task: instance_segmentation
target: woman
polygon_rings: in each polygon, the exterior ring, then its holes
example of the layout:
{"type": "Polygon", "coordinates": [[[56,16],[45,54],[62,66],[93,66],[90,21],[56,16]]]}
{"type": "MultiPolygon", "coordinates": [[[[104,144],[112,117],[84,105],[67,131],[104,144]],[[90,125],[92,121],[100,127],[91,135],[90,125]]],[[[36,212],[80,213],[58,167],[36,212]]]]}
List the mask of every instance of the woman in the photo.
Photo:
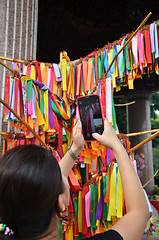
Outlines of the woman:
{"type": "MultiPolygon", "coordinates": [[[[0,239],[33,239],[31,240],[39,239],[52,240],[58,239],[58,215],[67,207],[69,200],[69,188],[67,180],[68,175],[74,164],[75,156],[79,155],[83,148],[84,144],[81,128],[81,124],[79,121],[73,130],[73,144],[71,148],[62,159],[59,164],[49,151],[41,147],[33,145],[28,145],[14,148],[6,153],[2,158],[0,162],[0,218],[6,225],[0,225],[0,239]]],[[[94,132],[93,136],[98,142],[112,149],[117,160],[121,175],[127,212],[128,213],[110,228],[112,229],[104,233],[96,235],[88,239],[123,240],[140,240],[145,228],[149,215],[146,199],[140,182],[127,155],[125,150],[122,146],[109,122],[105,119],[104,133],[100,135],[94,132]]]]}

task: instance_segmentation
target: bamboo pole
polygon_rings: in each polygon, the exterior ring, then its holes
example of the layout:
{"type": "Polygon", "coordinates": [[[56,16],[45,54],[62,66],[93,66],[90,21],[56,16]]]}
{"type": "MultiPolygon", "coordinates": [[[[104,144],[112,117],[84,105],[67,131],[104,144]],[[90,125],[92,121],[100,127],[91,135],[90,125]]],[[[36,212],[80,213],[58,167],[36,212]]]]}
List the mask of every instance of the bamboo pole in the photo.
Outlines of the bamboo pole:
{"type": "Polygon", "coordinates": [[[159,131],[159,129],[154,129],[152,130],[146,131],[133,133],[125,134],[123,134],[127,137],[129,137],[141,135],[151,133],[159,131]]]}
{"type": "Polygon", "coordinates": [[[159,131],[157,131],[157,132],[153,134],[141,142],[135,146],[133,148],[129,149],[128,153],[134,152],[136,150],[145,144],[152,140],[159,135],[159,131]]]}
{"type": "Polygon", "coordinates": [[[148,180],[146,184],[143,185],[143,188],[145,188],[152,180],[157,174],[159,170],[157,170],[153,176],[148,180]]]}
{"type": "Polygon", "coordinates": [[[121,104],[115,104],[113,105],[117,107],[120,106],[118,107],[122,106],[126,106],[131,105],[135,103],[135,101],[132,101],[132,102],[121,104]]]}
{"type": "Polygon", "coordinates": [[[25,61],[24,60],[14,59],[12,58],[8,58],[0,56],[0,59],[3,60],[14,62],[21,63],[25,63],[25,61]]]}
{"type": "MultiPolygon", "coordinates": [[[[118,53],[117,51],[117,55],[116,53],[113,59],[106,72],[107,73],[104,73],[98,81],[99,82],[103,79],[107,78],[107,75],[113,64],[117,57],[126,46],[136,34],[139,30],[146,22],[151,15],[152,13],[151,11],[146,17],[135,31],[135,32],[132,33],[130,37],[119,51],[118,53]]],[[[97,85],[95,87],[94,91],[95,91],[98,85],[98,82],[97,85]]]]}
{"type": "Polygon", "coordinates": [[[0,62],[1,66],[2,65],[10,71],[18,78],[20,78],[20,76],[19,72],[13,69],[7,65],[5,64],[1,61],[0,62]]]}
{"type": "Polygon", "coordinates": [[[25,135],[22,133],[7,132],[4,132],[0,131],[0,135],[6,136],[7,138],[16,139],[25,139],[25,135]]]}
{"type": "Polygon", "coordinates": [[[31,128],[29,124],[24,121],[12,108],[3,100],[0,98],[0,102],[6,107],[14,114],[16,118],[22,122],[33,134],[42,144],[45,148],[49,150],[49,148],[37,133],[31,128]]]}
{"type": "Polygon", "coordinates": [[[0,135],[8,135],[8,132],[4,132],[0,131],[0,135]]]}

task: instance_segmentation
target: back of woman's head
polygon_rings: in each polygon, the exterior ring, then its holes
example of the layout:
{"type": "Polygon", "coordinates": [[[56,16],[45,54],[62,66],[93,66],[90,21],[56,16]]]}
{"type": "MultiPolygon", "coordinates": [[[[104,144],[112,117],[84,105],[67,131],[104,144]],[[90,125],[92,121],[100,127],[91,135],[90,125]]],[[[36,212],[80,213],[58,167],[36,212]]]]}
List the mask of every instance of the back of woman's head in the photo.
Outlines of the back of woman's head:
{"type": "Polygon", "coordinates": [[[52,219],[58,212],[57,202],[59,194],[62,193],[63,189],[61,173],[59,166],[54,156],[47,150],[42,147],[34,145],[25,145],[23,146],[16,147],[6,153],[0,160],[0,219],[13,230],[14,234],[12,238],[27,239],[32,239],[39,236],[47,230],[50,224],[52,219]]]}

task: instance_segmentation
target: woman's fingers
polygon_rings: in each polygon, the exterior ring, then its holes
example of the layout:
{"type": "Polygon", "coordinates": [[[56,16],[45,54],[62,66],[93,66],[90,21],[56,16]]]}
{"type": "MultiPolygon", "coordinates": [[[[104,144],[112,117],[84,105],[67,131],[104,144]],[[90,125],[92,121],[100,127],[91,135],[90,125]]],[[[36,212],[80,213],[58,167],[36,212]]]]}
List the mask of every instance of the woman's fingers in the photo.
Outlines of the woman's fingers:
{"type": "Polygon", "coordinates": [[[101,140],[102,136],[100,134],[96,133],[92,133],[93,138],[95,138],[99,143],[101,140]]]}

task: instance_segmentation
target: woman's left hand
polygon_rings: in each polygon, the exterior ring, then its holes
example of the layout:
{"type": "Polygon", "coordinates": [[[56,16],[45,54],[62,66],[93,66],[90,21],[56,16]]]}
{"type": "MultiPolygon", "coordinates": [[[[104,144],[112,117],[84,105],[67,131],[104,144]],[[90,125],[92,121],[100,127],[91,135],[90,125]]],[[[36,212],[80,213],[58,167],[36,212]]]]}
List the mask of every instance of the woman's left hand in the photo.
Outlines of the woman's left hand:
{"type": "Polygon", "coordinates": [[[76,125],[73,129],[73,143],[71,147],[72,151],[78,156],[83,149],[84,145],[84,140],[82,132],[82,125],[80,121],[78,121],[76,125]]]}

